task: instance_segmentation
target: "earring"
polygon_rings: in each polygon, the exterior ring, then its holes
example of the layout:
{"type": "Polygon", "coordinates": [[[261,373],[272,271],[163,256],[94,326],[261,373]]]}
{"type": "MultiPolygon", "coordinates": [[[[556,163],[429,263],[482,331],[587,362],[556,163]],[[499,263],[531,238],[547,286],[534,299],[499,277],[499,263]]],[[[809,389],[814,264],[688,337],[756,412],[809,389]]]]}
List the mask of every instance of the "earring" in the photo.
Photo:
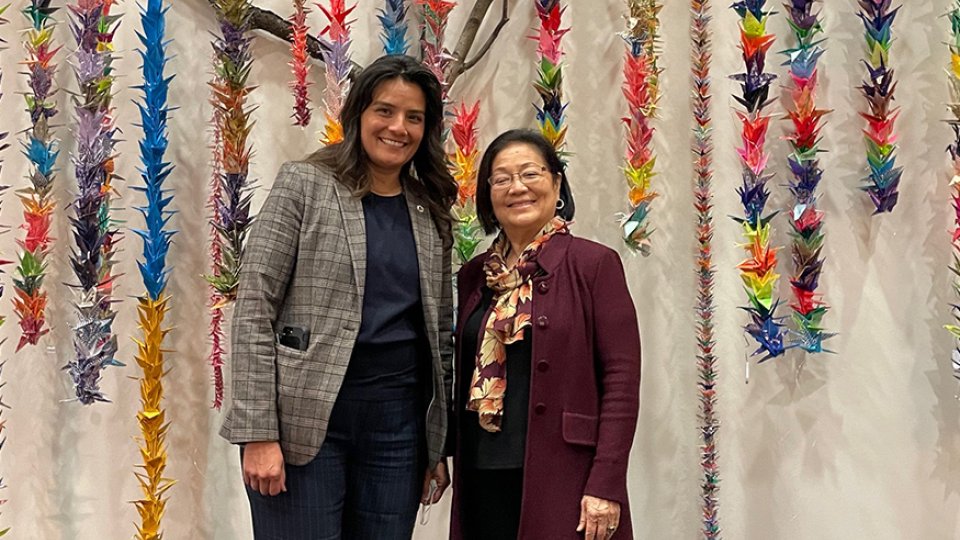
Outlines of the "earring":
{"type": "Polygon", "coordinates": [[[563,199],[558,199],[556,206],[556,210],[558,211],[563,209],[565,205],[565,203],[563,199]]]}

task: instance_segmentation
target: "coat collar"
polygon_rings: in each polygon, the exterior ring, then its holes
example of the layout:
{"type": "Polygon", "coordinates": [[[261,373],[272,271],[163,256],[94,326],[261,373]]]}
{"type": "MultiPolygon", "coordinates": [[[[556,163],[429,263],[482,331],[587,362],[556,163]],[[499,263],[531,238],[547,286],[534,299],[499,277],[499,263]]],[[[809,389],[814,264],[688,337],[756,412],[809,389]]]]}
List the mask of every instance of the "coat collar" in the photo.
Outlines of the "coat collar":
{"type": "MultiPolygon", "coordinates": [[[[563,261],[572,239],[572,234],[568,233],[564,234],[556,234],[547,241],[542,247],[537,259],[539,264],[544,271],[546,275],[552,274],[559,268],[563,261]]],[[[490,257],[492,246],[487,251],[480,255],[479,263],[481,270],[481,275],[483,275],[482,269],[488,258],[490,257]]]]}
{"type": "MultiPolygon", "coordinates": [[[[548,242],[544,244],[537,260],[545,273],[541,276],[535,277],[534,281],[545,279],[558,270],[563,262],[573,238],[570,233],[553,236],[548,242]]],[[[482,295],[482,290],[485,285],[485,275],[483,267],[491,253],[489,249],[467,264],[476,265],[470,269],[472,274],[464,284],[471,289],[466,297],[461,309],[460,316],[465,317],[469,316],[479,303],[482,295]]]]}

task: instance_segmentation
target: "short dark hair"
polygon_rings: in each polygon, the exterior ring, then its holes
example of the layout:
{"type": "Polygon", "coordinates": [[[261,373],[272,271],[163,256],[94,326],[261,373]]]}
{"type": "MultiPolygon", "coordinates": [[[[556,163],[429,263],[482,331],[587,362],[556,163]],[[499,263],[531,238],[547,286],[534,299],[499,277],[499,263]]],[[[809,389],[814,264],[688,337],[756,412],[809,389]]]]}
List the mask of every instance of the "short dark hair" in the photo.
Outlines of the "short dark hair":
{"type": "Polygon", "coordinates": [[[307,160],[322,163],[332,168],[336,174],[337,180],[357,196],[367,195],[372,185],[372,178],[368,175],[369,161],[361,141],[361,118],[364,111],[372,103],[374,91],[383,83],[398,79],[415,85],[423,92],[425,100],[424,135],[410,163],[405,164],[401,172],[401,178],[414,179],[405,183],[404,187],[426,202],[446,242],[450,240],[450,230],[453,220],[449,210],[457,196],[458,187],[448,168],[442,142],[443,122],[443,106],[441,85],[435,75],[419,61],[407,55],[387,55],[378,58],[360,72],[353,81],[342,106],[340,118],[343,129],[343,142],[328,146],[312,154],[307,160]],[[411,164],[416,174],[414,178],[410,173],[411,164]]]}
{"type": "Polygon", "coordinates": [[[491,234],[499,228],[492,206],[490,179],[493,162],[500,152],[514,144],[526,144],[535,149],[544,160],[549,171],[560,176],[560,191],[559,198],[563,205],[555,214],[568,221],[573,219],[575,211],[574,200],[565,171],[565,165],[554,146],[538,132],[530,129],[512,129],[501,134],[490,143],[482,156],[478,172],[476,196],[476,206],[478,218],[486,234],[491,234]]]}

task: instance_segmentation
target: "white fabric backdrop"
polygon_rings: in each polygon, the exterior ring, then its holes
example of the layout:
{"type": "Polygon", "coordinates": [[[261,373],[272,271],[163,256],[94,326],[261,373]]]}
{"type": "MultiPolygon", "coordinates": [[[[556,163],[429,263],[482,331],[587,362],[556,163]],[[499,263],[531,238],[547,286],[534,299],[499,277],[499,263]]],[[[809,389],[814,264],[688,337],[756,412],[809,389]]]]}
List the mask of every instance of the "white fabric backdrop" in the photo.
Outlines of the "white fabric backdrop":
{"type": "MultiPolygon", "coordinates": [[[[744,385],[743,295],[736,272],[738,229],[726,216],[737,212],[738,167],[733,148],[736,127],[729,107],[734,86],[725,76],[740,70],[735,14],[723,2],[715,6],[716,239],[720,414],[721,522],[727,538],[762,539],[923,539],[960,538],[960,412],[949,368],[951,338],[939,327],[949,319],[950,207],[945,149],[950,137],[945,118],[946,0],[910,2],[897,20],[892,61],[899,79],[901,162],[905,168],[901,201],[892,215],[870,217],[871,206],[857,189],[864,162],[860,130],[861,26],[853,2],[832,3],[826,10],[827,52],[823,59],[824,105],[835,110],[824,133],[822,204],[827,213],[827,244],[822,289],[833,308],[825,322],[841,335],[828,343],[840,354],[811,358],[799,380],[795,379],[796,354],[753,370],[749,385],[744,385]]],[[[103,386],[114,402],[87,407],[61,400],[72,397],[62,366],[71,353],[69,292],[59,284],[70,279],[67,263],[69,228],[62,214],[56,224],[58,242],[50,277],[54,331],[41,347],[13,355],[14,339],[4,346],[8,441],[0,456],[0,473],[8,485],[0,523],[13,526],[12,538],[117,539],[132,537],[138,517],[130,501],[140,496],[134,476],[138,369],[134,366],[135,296],[142,291],[134,261],[142,246],[130,232],[122,243],[119,317],[120,358],[130,365],[105,371],[103,386]]],[[[694,538],[699,530],[699,481],[695,349],[693,326],[695,236],[689,146],[687,3],[670,0],[664,9],[664,94],[656,142],[659,154],[653,255],[646,259],[623,254],[644,337],[642,405],[629,476],[637,538],[694,538]]],[[[168,539],[249,539],[249,513],[240,482],[236,450],[215,435],[222,415],[212,410],[205,309],[206,217],[209,32],[216,28],[212,12],[204,0],[177,1],[169,12],[173,81],[170,103],[180,107],[170,123],[177,234],[171,253],[172,331],[166,404],[170,422],[168,475],[176,480],[163,525],[168,539]]],[[[612,215],[623,209],[626,191],[618,169],[622,151],[620,80],[623,44],[614,34],[622,28],[622,1],[570,2],[564,20],[572,29],[565,39],[571,177],[579,208],[575,233],[621,248],[612,215]]],[[[510,22],[488,56],[455,85],[453,96],[482,100],[482,143],[510,127],[533,125],[534,42],[527,39],[536,21],[531,2],[511,2],[510,22]]],[[[281,162],[303,156],[315,146],[315,129],[291,128],[286,44],[261,36],[254,43],[255,156],[251,176],[259,180],[258,207],[281,162]]],[[[126,14],[116,41],[123,54],[117,112],[125,136],[117,169],[133,183],[136,173],[133,89],[139,79],[133,30],[139,25],[133,1],[119,5],[126,14]]],[[[16,132],[25,128],[17,32],[24,24],[12,8],[0,32],[12,45],[0,55],[3,71],[2,129],[16,132]]],[[[376,3],[363,1],[356,12],[354,57],[363,64],[378,53],[376,3]]],[[[782,123],[773,127],[774,208],[786,203],[782,123]]],[[[3,182],[22,188],[27,160],[12,148],[4,152],[3,182]]],[[[446,538],[448,496],[417,534],[418,540],[446,538]]],[[[65,158],[74,142],[63,128],[64,150],[57,194],[63,208],[74,184],[65,158]]],[[[129,187],[120,185],[130,226],[141,225],[131,206],[142,201],[129,187]]],[[[0,223],[20,224],[18,202],[9,191],[0,223]]],[[[15,337],[10,287],[0,306],[9,319],[1,334],[15,337]]],[[[468,9],[455,9],[449,32],[456,36],[468,9]]],[[[0,237],[0,247],[9,259],[17,232],[0,237]]],[[[75,88],[61,53],[60,85],[75,88]]],[[[786,243],[786,221],[776,220],[778,245],[786,243]]],[[[286,16],[291,7],[274,0],[264,5],[286,16]]],[[[777,17],[771,27],[784,37],[785,21],[777,17]]],[[[68,41],[67,25],[60,23],[58,39],[68,41]]],[[[769,64],[782,75],[777,56],[769,64]]]]}

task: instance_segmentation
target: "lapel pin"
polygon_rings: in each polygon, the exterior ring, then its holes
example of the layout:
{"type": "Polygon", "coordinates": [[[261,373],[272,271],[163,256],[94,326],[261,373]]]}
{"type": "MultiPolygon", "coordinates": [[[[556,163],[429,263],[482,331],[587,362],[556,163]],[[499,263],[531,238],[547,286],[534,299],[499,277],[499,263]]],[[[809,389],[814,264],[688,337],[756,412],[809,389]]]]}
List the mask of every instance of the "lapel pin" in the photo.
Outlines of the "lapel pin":
{"type": "Polygon", "coordinates": [[[417,205],[416,208],[418,212],[423,213],[424,211],[424,207],[421,205],[417,205]]]}

